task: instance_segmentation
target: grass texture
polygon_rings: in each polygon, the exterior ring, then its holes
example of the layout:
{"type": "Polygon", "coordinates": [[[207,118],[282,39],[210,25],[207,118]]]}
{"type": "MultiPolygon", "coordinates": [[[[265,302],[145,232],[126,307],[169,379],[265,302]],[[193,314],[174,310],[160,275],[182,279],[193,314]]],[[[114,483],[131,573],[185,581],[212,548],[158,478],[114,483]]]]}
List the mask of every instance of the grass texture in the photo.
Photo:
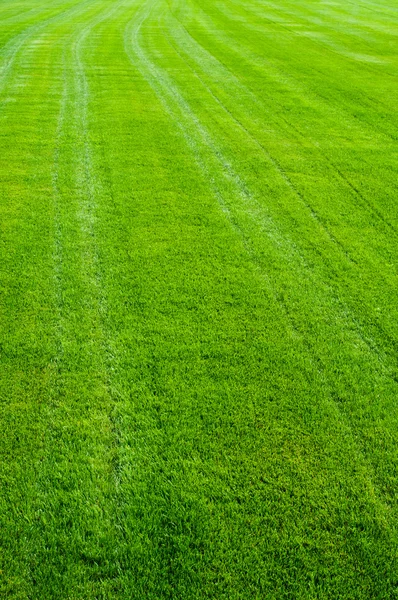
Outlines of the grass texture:
{"type": "Polygon", "coordinates": [[[397,93],[398,3],[390,0],[0,0],[0,597],[18,600],[285,600],[391,600],[398,597],[398,330],[397,93]]]}

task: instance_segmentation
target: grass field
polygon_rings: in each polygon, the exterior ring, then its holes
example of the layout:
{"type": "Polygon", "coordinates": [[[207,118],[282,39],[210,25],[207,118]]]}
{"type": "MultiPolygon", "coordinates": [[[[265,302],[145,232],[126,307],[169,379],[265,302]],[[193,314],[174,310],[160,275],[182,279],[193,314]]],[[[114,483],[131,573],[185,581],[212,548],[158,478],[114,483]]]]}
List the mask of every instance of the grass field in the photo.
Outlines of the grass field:
{"type": "Polygon", "coordinates": [[[398,598],[398,151],[398,3],[390,0],[0,0],[0,597],[21,600],[253,600],[390,600],[398,598]]]}

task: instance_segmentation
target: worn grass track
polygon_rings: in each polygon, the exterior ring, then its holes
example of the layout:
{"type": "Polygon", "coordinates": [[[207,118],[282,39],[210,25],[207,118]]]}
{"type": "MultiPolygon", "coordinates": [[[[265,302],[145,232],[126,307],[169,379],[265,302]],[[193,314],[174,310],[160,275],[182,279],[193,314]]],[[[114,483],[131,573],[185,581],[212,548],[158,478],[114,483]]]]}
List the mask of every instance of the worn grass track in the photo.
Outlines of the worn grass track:
{"type": "Polygon", "coordinates": [[[55,3],[1,0],[0,11],[0,596],[15,599],[303,599],[389,599],[398,598],[398,376],[397,63],[398,8],[393,2],[289,0],[60,0],[55,3]]]}

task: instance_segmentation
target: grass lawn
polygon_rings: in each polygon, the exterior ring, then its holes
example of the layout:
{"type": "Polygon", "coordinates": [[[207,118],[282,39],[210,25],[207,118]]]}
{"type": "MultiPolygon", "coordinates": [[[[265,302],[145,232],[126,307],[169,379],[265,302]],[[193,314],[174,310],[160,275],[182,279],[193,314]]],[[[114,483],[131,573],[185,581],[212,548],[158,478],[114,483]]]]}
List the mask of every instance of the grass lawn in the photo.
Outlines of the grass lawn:
{"type": "Polygon", "coordinates": [[[0,0],[0,598],[16,600],[390,600],[398,599],[398,81],[398,2],[389,0],[0,0]]]}

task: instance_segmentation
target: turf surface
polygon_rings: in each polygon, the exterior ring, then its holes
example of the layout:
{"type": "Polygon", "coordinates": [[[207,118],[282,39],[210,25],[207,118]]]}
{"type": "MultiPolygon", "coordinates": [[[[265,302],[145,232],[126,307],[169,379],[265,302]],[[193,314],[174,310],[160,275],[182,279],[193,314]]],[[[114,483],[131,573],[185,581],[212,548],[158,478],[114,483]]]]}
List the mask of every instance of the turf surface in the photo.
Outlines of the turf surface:
{"type": "Polygon", "coordinates": [[[398,598],[398,364],[397,61],[398,6],[394,0],[55,0],[0,0],[0,597],[24,600],[167,599],[357,600],[398,598]]]}

